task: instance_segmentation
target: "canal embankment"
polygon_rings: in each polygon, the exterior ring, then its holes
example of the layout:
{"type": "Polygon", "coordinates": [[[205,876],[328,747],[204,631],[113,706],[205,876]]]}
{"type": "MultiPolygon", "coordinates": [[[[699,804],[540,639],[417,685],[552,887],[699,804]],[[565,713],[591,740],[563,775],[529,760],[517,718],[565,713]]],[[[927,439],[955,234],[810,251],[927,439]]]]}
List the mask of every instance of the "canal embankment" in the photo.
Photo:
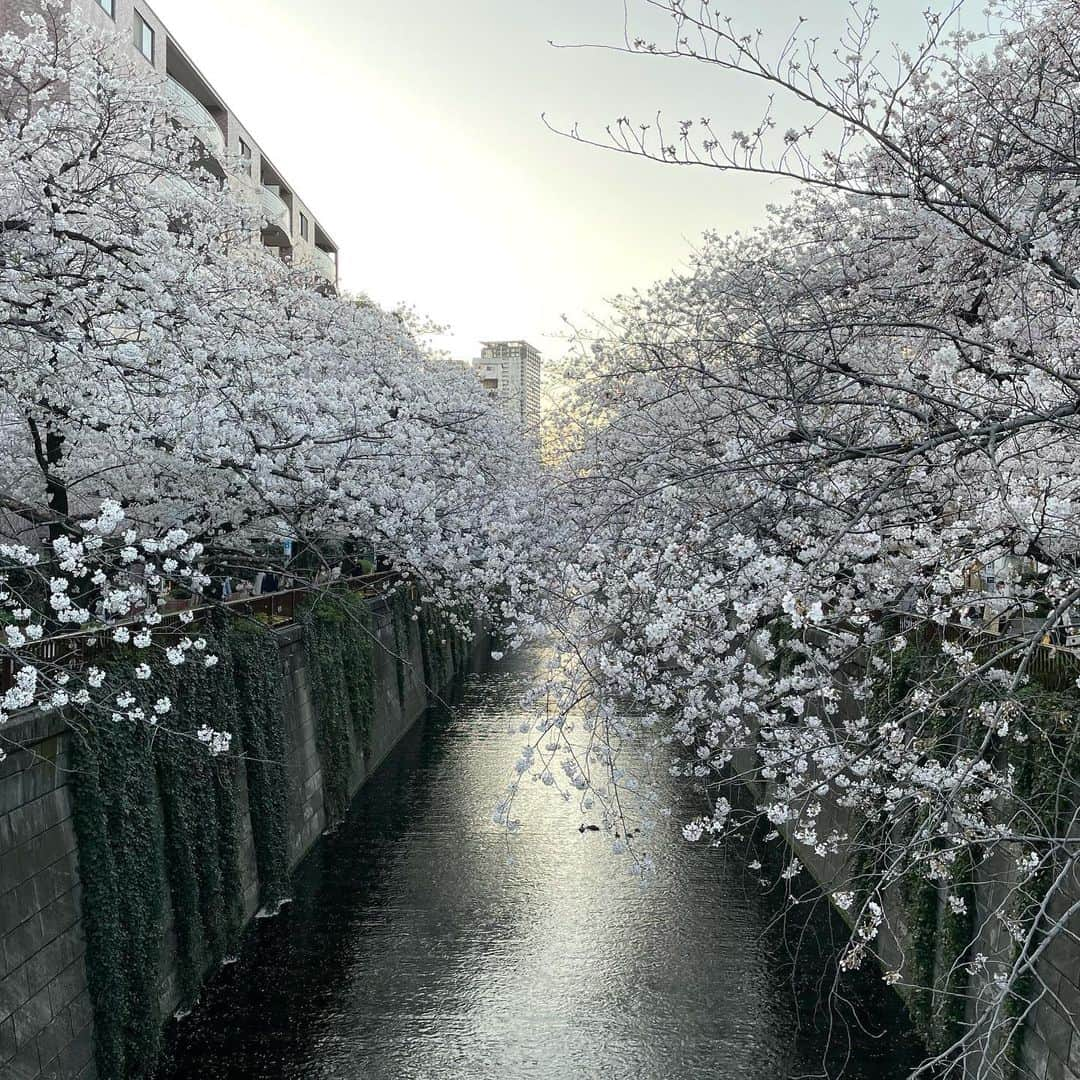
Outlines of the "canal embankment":
{"type": "MultiPolygon", "coordinates": [[[[1075,1029],[1080,1012],[1080,935],[1074,921],[1064,921],[1067,914],[1080,900],[1080,868],[1074,862],[1065,867],[1060,889],[1049,902],[1041,919],[1044,927],[1061,927],[1045,938],[1039,950],[1035,972],[1024,981],[1032,989],[1027,1001],[1011,1003],[1014,1015],[1023,1017],[1019,1028],[1006,1044],[999,1035],[985,1035],[985,1001],[994,993],[993,972],[1016,961],[1016,942],[999,912],[1007,911],[1016,885],[1013,856],[1004,843],[949,882],[894,883],[876,897],[885,915],[873,945],[881,970],[900,974],[896,988],[921,1036],[932,1051],[944,1049],[967,1032],[975,1035],[962,1062],[965,1080],[1078,1080],[1080,1076],[1080,1033],[1075,1029]],[[947,902],[950,889],[965,898],[966,910],[958,914],[947,902]],[[983,967],[971,962],[982,957],[983,967]]],[[[819,849],[799,841],[790,823],[776,825],[789,848],[825,896],[863,895],[873,868],[865,864],[867,823],[835,800],[822,800],[817,818],[817,835],[843,838],[835,850],[819,849]]],[[[731,768],[761,806],[768,803],[775,783],[760,776],[760,763],[752,751],[737,752],[731,768]]],[[[836,913],[850,924],[857,904],[836,913]]],[[[841,707],[855,712],[856,706],[848,700],[841,707]]]]}
{"type": "Polygon", "coordinates": [[[119,1080],[149,1072],[160,1046],[163,1026],[173,1014],[191,1007],[205,978],[233,956],[245,927],[259,914],[271,914],[288,894],[288,876],[428,706],[486,644],[482,628],[469,644],[443,620],[413,619],[411,605],[382,599],[364,606],[368,624],[358,631],[336,610],[285,627],[216,628],[221,662],[207,673],[178,674],[165,689],[177,698],[179,722],[232,730],[236,752],[208,765],[191,738],[177,750],[161,740],[85,730],[52,713],[19,717],[0,732],[7,755],[0,765],[0,1071],[9,1080],[119,1080]]]}

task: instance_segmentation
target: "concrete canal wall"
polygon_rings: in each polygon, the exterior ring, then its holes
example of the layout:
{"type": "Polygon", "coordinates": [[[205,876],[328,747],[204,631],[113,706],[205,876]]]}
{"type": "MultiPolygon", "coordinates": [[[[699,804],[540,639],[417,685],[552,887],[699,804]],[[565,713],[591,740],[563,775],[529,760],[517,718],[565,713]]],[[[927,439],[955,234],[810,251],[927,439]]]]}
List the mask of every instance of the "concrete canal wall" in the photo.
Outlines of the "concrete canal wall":
{"type": "MultiPolygon", "coordinates": [[[[0,1075],[6,1080],[88,1080],[100,1074],[95,1062],[94,1009],[88,984],[80,857],[74,810],[72,735],[58,716],[47,714],[19,718],[0,731],[7,757],[0,764],[0,1075]]],[[[320,759],[316,697],[300,625],[276,631],[282,668],[286,741],[287,830],[286,843],[290,870],[303,858],[328,825],[323,765],[320,759]]],[[[350,744],[348,790],[355,793],[431,702],[418,622],[395,625],[390,604],[373,605],[373,623],[379,645],[374,650],[374,712],[365,748],[350,744]]],[[[238,769],[239,851],[245,923],[258,910],[260,886],[245,770],[238,769]]],[[[175,920],[167,888],[159,988],[162,1018],[168,1018],[182,1000],[175,920]]],[[[473,648],[487,645],[480,635],[473,648]]]]}
{"type": "MultiPolygon", "coordinates": [[[[1035,999],[1020,1035],[1000,1058],[1001,1045],[996,1043],[991,1055],[997,1058],[992,1067],[974,1057],[966,1063],[965,1076],[971,1080],[1080,1080],[1080,1016],[1080,917],[1073,916],[1065,931],[1049,939],[1039,958],[1035,999]]],[[[884,898],[885,922],[874,945],[885,969],[901,971],[906,982],[941,985],[954,958],[946,955],[944,927],[947,914],[943,889],[918,913],[895,886],[884,898]],[[920,920],[929,920],[932,926],[918,925],[920,920]],[[921,957],[919,952],[929,949],[930,955],[921,957]]],[[[991,854],[975,870],[973,896],[975,904],[974,926],[981,928],[971,954],[982,954],[991,959],[1010,960],[1014,952],[1007,929],[994,915],[1012,885],[1009,861],[1001,851],[991,854]]],[[[861,871],[851,850],[823,856],[794,839],[789,828],[779,829],[811,877],[828,891],[855,888],[861,871]]],[[[818,819],[818,834],[858,835],[859,823],[845,810],[828,801],[818,819]]],[[[1080,867],[1075,865],[1047,911],[1046,924],[1056,923],[1080,898],[1080,867]]],[[[978,996],[986,992],[986,978],[969,983],[960,1023],[970,1025],[976,1020],[978,996]]],[[[742,777],[752,777],[757,771],[753,754],[742,753],[733,766],[742,777]]],[[[749,785],[759,803],[768,800],[770,784],[750,781],[749,785]]],[[[903,994],[914,1017],[919,1005],[909,992],[903,994]]]]}

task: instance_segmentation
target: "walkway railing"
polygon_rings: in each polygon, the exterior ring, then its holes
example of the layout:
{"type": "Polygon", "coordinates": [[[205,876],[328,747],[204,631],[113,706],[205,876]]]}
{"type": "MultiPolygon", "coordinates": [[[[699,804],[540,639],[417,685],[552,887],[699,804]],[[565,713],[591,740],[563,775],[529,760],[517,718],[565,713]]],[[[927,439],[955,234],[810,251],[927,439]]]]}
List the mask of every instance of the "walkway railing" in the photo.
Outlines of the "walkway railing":
{"type": "MultiPolygon", "coordinates": [[[[397,577],[392,571],[315,583],[302,587],[255,595],[246,595],[213,603],[201,602],[197,599],[162,611],[163,621],[157,632],[174,630],[178,636],[203,620],[212,612],[224,608],[242,617],[261,618],[271,626],[280,627],[295,623],[304,603],[323,590],[344,586],[366,597],[378,596],[388,582],[397,577]],[[191,623],[182,624],[179,617],[185,611],[195,616],[191,623]]],[[[141,621],[138,617],[96,626],[92,629],[46,637],[0,656],[0,694],[12,687],[18,669],[27,663],[60,667],[69,672],[88,663],[91,657],[105,652],[111,644],[111,634],[117,627],[138,625],[141,621]]]]}
{"type": "Polygon", "coordinates": [[[1066,642],[1075,628],[1057,627],[1048,632],[1043,632],[1038,618],[990,620],[977,628],[949,625],[941,627],[905,614],[897,619],[896,625],[901,632],[910,633],[925,644],[947,640],[960,641],[973,652],[976,663],[982,664],[997,656],[1009,644],[1014,646],[1013,654],[1000,662],[999,667],[1014,671],[1022,656],[1026,656],[1030,645],[1030,634],[1041,634],[1025,664],[1026,674],[1049,689],[1064,689],[1075,684],[1080,673],[1080,648],[1066,642]]]}

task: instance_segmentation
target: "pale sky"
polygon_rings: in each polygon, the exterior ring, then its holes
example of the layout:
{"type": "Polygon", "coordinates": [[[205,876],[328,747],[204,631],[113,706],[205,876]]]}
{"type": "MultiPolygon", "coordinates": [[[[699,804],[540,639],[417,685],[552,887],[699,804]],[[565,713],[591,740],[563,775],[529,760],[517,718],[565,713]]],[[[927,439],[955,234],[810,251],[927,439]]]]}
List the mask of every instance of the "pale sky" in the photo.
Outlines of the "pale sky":
{"type": "MultiPolygon", "coordinates": [[[[561,317],[602,310],[603,298],[636,285],[644,287],[679,266],[704,231],[753,227],[767,203],[785,197],[780,184],[705,170],[667,167],[596,150],[550,133],[540,118],[601,133],[604,124],[623,114],[649,120],[660,107],[668,120],[709,115],[720,132],[752,126],[763,107],[761,90],[691,63],[553,47],[547,43],[621,42],[624,0],[152,0],[153,8],[330,232],[340,247],[341,284],[389,305],[405,302],[452,330],[445,344],[459,358],[476,355],[482,339],[527,337],[549,357],[561,354],[561,317]]],[[[825,37],[834,37],[848,8],[846,0],[759,0],[745,18],[746,4],[729,4],[734,15],[751,29],[758,24],[778,42],[802,12],[825,37]]],[[[917,36],[926,0],[885,0],[882,38],[917,36]]],[[[628,0],[631,9],[644,10],[643,0],[628,0]]]]}

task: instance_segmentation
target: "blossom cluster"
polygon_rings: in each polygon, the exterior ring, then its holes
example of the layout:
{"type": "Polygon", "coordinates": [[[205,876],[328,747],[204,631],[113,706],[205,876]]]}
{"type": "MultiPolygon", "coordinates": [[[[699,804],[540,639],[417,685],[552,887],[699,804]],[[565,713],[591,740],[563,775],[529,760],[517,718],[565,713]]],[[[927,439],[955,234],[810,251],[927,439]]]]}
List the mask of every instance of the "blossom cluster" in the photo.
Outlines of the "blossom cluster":
{"type": "Polygon", "coordinates": [[[659,3],[680,31],[668,50],[642,42],[627,48],[693,59],[701,39],[714,66],[755,77],[815,108],[844,131],[839,149],[813,152],[817,126],[789,133],[769,156],[770,122],[725,144],[710,128],[703,146],[684,124],[682,147],[652,146],[619,121],[611,137],[621,151],[809,181],[756,232],[705,238],[687,268],[649,290],[620,298],[594,334],[583,334],[565,372],[572,385],[559,426],[557,564],[544,583],[542,608],[516,625],[557,642],[529,775],[540,775],[559,751],[570,760],[581,791],[620,840],[671,815],[691,841],[796,846],[772,880],[797,900],[810,861],[849,868],[834,890],[854,929],[843,964],[853,968],[904,929],[888,927],[898,892],[918,881],[938,895],[943,919],[1011,925],[1019,952],[991,959],[999,975],[979,1003],[989,1021],[954,1051],[992,1054],[1023,979],[1036,968],[1034,926],[1052,868],[1076,862],[1075,811],[1063,806],[1076,738],[1076,659],[1065,639],[1080,617],[1080,177],[1073,163],[1080,90],[1074,77],[1080,16],[1075,3],[992,4],[993,38],[958,33],[943,50],[941,22],[930,19],[926,49],[903,55],[895,81],[871,60],[872,4],[830,79],[811,39],[793,35],[775,64],[711,4],[659,3]],[[973,910],[963,891],[993,876],[995,911],[973,910]],[[636,763],[664,756],[668,776],[650,785],[636,763]],[[732,779],[752,780],[756,795],[730,796],[732,779]]]}
{"type": "Polygon", "coordinates": [[[165,618],[170,590],[209,603],[208,570],[222,556],[254,573],[277,566],[266,553],[284,538],[308,550],[358,540],[438,605],[492,605],[497,591],[522,595],[528,538],[537,534],[536,463],[520,431],[467,372],[424,344],[419,324],[407,313],[385,311],[363,297],[339,296],[305,266],[284,261],[262,244],[259,197],[236,162],[213,161],[152,70],[130,55],[129,45],[45,4],[45,14],[24,16],[21,32],[0,35],[0,218],[5,222],[0,249],[0,659],[14,669],[0,720],[24,707],[97,707],[102,715],[158,723],[166,713],[127,703],[133,684],[150,679],[155,665],[216,664],[187,617],[165,618]],[[37,644],[66,632],[135,651],[127,685],[37,644]]]}

